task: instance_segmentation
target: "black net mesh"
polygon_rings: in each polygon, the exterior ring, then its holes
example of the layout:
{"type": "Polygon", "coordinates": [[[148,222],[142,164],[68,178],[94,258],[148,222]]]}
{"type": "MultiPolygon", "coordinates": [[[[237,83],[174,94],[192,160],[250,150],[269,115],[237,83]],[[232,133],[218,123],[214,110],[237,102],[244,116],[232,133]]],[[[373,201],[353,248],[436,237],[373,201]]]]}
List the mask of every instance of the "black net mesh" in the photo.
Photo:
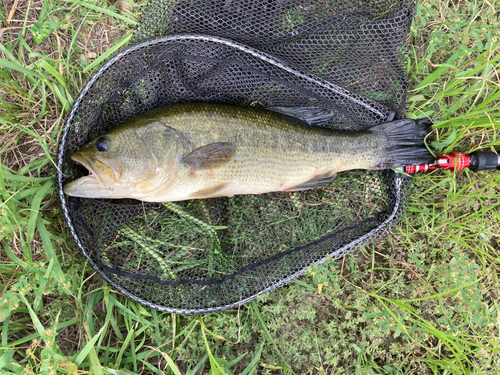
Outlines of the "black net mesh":
{"type": "Polygon", "coordinates": [[[62,208],[72,234],[84,256],[99,273],[118,290],[130,298],[157,309],[185,313],[198,313],[223,310],[249,301],[258,295],[276,288],[306,272],[309,265],[324,261],[326,255],[338,258],[388,232],[404,212],[411,182],[388,172],[353,171],[344,173],[324,188],[302,192],[265,194],[157,204],[136,201],[69,198],[61,192],[64,184],[87,173],[69,159],[71,154],[84,144],[136,115],[156,107],[180,102],[214,102],[250,106],[312,106],[326,108],[334,113],[333,119],[323,125],[334,129],[360,130],[403,115],[407,82],[404,71],[406,42],[415,4],[411,1],[315,1],[298,3],[294,1],[195,1],[151,0],[133,39],[134,45],[111,60],[92,77],[73,106],[60,143],[58,184],[62,208]]]}

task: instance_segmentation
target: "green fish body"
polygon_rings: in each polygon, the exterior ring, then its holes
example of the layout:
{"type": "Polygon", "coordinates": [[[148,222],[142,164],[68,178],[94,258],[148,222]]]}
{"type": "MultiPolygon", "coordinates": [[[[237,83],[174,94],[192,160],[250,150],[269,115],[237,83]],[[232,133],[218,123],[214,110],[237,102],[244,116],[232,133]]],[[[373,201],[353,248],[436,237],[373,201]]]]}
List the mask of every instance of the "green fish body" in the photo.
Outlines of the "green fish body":
{"type": "Polygon", "coordinates": [[[71,159],[89,169],[90,174],[65,185],[67,195],[91,198],[131,198],[152,202],[178,201],[244,194],[259,194],[278,191],[299,191],[318,187],[331,181],[338,172],[354,169],[383,169],[426,162],[432,159],[423,142],[429,122],[425,120],[397,120],[358,132],[343,132],[309,126],[300,120],[270,110],[217,104],[192,103],[166,106],[145,113],[131,119],[77,151],[71,159]]]}

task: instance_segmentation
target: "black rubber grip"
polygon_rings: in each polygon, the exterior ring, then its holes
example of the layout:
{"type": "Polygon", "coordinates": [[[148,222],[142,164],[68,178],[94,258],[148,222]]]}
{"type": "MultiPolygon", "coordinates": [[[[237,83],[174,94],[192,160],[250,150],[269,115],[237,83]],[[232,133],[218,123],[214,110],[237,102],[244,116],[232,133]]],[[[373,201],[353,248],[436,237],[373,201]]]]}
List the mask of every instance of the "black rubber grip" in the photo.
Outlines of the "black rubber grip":
{"type": "Polygon", "coordinates": [[[474,171],[491,170],[499,168],[499,157],[496,153],[492,152],[475,152],[470,155],[471,156],[470,160],[471,166],[470,164],[470,169],[474,171]]]}

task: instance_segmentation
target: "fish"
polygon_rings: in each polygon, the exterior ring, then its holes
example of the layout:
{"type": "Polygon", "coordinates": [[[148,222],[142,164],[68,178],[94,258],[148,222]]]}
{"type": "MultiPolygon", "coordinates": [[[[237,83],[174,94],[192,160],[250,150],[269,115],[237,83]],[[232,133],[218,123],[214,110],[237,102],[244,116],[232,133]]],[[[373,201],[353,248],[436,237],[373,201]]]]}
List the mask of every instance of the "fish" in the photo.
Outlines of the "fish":
{"type": "Polygon", "coordinates": [[[423,141],[432,123],[427,119],[402,119],[384,123],[362,131],[339,131],[317,126],[310,126],[304,121],[279,112],[261,108],[209,103],[183,103],[156,108],[132,118],[77,150],[70,159],[88,170],[89,174],[64,185],[64,192],[69,196],[85,198],[130,198],[148,202],[166,202],[274,192],[292,192],[318,188],[332,181],[339,172],[356,169],[377,170],[431,162],[434,158],[423,141]]]}

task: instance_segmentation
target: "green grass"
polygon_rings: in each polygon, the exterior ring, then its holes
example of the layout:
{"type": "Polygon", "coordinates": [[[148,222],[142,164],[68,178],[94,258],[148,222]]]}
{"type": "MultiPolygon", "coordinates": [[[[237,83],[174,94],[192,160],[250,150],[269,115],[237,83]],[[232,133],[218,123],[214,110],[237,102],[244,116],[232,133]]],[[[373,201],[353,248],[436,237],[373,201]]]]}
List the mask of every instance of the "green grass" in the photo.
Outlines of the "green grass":
{"type": "MultiPolygon", "coordinates": [[[[155,312],[121,296],[84,264],[65,228],[54,192],[55,156],[58,139],[65,116],[84,83],[98,67],[129,40],[141,7],[131,1],[78,0],[33,1],[20,1],[12,19],[9,15],[13,2],[4,2],[0,14],[2,41],[0,48],[0,276],[3,285],[0,289],[0,371],[4,373],[121,374],[269,373],[428,374],[491,374],[500,373],[500,238],[500,175],[496,172],[456,172],[438,171],[416,177],[413,194],[406,214],[391,236],[335,262],[312,268],[308,275],[237,310],[194,317],[155,312]]],[[[410,84],[408,117],[430,116],[435,122],[435,143],[441,152],[498,149],[500,121],[500,33],[498,29],[500,2],[429,0],[420,5],[412,33],[409,68],[410,84]]],[[[172,262],[160,265],[165,272],[172,272],[172,262]]]]}

